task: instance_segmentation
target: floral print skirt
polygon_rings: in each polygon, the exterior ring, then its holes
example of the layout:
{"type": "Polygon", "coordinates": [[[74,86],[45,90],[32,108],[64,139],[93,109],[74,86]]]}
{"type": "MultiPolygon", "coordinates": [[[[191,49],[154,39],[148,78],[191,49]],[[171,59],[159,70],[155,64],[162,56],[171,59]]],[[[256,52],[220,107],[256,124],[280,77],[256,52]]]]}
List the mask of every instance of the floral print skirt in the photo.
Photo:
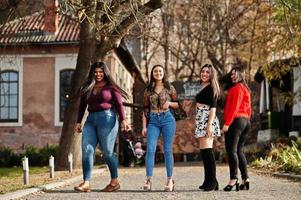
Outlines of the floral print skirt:
{"type": "MultiPolygon", "coordinates": [[[[209,114],[210,108],[208,105],[205,105],[201,107],[197,107],[196,112],[196,127],[195,134],[194,134],[196,138],[203,137],[204,137],[207,135],[206,131],[209,114]]],[[[219,136],[221,135],[220,131],[220,127],[218,118],[215,115],[212,125],[213,136],[219,136]]]]}

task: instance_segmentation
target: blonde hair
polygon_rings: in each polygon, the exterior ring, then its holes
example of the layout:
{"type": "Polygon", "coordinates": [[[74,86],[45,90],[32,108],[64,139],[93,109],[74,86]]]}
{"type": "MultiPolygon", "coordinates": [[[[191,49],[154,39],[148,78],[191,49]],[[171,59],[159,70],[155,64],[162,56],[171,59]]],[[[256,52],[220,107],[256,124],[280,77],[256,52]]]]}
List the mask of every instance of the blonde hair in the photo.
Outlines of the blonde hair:
{"type": "Polygon", "coordinates": [[[217,73],[214,67],[210,64],[206,64],[202,66],[201,70],[207,67],[209,69],[210,73],[210,83],[213,89],[213,97],[217,99],[220,97],[220,88],[217,76],[217,73]]]}

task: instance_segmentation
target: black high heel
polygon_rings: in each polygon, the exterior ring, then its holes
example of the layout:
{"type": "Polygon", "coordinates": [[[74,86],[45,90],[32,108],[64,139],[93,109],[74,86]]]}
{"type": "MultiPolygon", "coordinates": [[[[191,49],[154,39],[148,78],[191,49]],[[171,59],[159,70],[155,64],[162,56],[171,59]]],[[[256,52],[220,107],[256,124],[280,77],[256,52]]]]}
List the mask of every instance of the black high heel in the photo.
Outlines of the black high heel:
{"type": "Polygon", "coordinates": [[[242,190],[249,190],[250,186],[250,182],[248,181],[244,181],[244,183],[240,185],[239,189],[242,190]]]}
{"type": "Polygon", "coordinates": [[[224,191],[231,191],[234,186],[236,187],[236,191],[239,191],[240,187],[239,188],[239,183],[238,179],[236,179],[236,183],[234,185],[230,185],[228,184],[224,189],[224,191]]]}

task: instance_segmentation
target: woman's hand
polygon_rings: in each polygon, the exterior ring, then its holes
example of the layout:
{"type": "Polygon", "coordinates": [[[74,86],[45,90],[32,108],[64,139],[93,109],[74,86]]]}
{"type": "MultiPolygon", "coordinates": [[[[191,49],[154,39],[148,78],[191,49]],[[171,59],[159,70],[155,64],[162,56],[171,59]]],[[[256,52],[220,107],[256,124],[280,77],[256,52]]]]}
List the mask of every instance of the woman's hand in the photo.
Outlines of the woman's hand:
{"type": "Polygon", "coordinates": [[[165,110],[169,109],[170,106],[172,102],[167,101],[163,104],[162,108],[165,110]]]}
{"type": "Polygon", "coordinates": [[[76,123],[75,128],[75,132],[77,133],[81,133],[82,131],[81,123],[76,123]]]}
{"type": "Polygon", "coordinates": [[[224,125],[221,131],[222,134],[224,134],[228,131],[229,127],[229,126],[224,125]]]}
{"type": "Polygon", "coordinates": [[[145,137],[146,137],[147,132],[147,128],[143,128],[142,131],[142,136],[145,137]]]}
{"type": "Polygon", "coordinates": [[[127,131],[131,130],[131,128],[126,121],[127,120],[122,120],[121,125],[121,131],[127,131]]]}
{"type": "Polygon", "coordinates": [[[212,126],[208,125],[210,126],[207,126],[206,131],[207,135],[205,136],[209,137],[213,137],[213,135],[212,126]]]}

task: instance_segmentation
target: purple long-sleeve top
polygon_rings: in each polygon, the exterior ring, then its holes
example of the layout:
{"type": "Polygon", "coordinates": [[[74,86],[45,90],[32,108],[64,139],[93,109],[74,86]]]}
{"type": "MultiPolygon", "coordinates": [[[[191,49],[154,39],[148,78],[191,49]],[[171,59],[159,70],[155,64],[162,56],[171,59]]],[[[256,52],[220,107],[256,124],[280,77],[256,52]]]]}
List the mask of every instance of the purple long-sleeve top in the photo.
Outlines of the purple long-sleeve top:
{"type": "Polygon", "coordinates": [[[92,93],[88,94],[88,92],[85,93],[81,95],[79,110],[77,119],[77,123],[81,123],[83,117],[87,106],[88,104],[88,112],[93,113],[91,112],[96,112],[105,110],[110,109],[114,106],[118,113],[120,121],[124,120],[125,118],[125,111],[122,100],[122,96],[119,90],[118,90],[111,85],[105,85],[101,90],[100,92],[95,95],[92,93]]]}

